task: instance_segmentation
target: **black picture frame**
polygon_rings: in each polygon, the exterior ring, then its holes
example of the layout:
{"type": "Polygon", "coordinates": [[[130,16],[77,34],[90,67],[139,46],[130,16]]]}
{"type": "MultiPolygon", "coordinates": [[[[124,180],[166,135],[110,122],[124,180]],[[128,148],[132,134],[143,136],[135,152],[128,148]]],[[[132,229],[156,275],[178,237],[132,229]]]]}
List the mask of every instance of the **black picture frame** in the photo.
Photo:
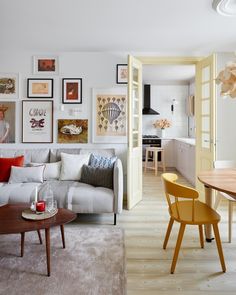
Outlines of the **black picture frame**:
{"type": "Polygon", "coordinates": [[[43,98],[47,99],[49,98],[53,98],[53,91],[54,83],[54,79],[50,78],[41,78],[43,79],[37,78],[28,78],[27,81],[27,98],[34,98],[38,99],[39,98],[43,98]]]}
{"type": "MultiPolygon", "coordinates": [[[[53,100],[22,100],[22,143],[31,143],[29,144],[40,143],[45,144],[49,143],[53,143],[54,129],[53,131],[54,109],[54,104],[53,100]],[[26,129],[27,126],[29,130],[30,129],[27,125],[32,122],[30,121],[25,122],[27,121],[25,120],[30,119],[26,116],[31,117],[30,110],[28,114],[27,112],[28,110],[26,106],[32,104],[32,108],[34,113],[37,108],[37,103],[41,104],[40,108],[45,108],[46,104],[48,103],[50,107],[50,114],[48,114],[52,117],[46,122],[50,124],[49,133],[47,134],[49,138],[49,140],[42,140],[42,135],[41,135],[38,130],[37,133],[29,135],[26,134],[26,129]],[[26,138],[31,137],[29,136],[36,137],[36,140],[29,140],[26,138]]],[[[45,136],[45,132],[43,135],[45,136]]],[[[36,113],[35,116],[37,116],[36,113]]]]}
{"type": "Polygon", "coordinates": [[[128,82],[128,65],[126,64],[117,64],[116,67],[116,83],[119,84],[127,84],[128,82]],[[124,75],[125,75],[125,77],[121,77],[124,75]]]}
{"type": "Polygon", "coordinates": [[[62,81],[62,103],[65,104],[82,104],[82,78],[63,78],[62,81]],[[71,87],[70,88],[70,89],[67,88],[71,87]]]}

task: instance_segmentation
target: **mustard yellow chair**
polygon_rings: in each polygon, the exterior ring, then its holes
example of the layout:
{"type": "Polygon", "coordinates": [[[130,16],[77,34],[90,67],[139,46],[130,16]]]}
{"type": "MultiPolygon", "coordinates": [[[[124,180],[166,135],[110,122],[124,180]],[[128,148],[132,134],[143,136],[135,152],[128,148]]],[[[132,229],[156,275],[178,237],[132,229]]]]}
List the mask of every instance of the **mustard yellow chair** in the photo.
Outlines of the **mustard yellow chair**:
{"type": "Polygon", "coordinates": [[[171,173],[163,173],[162,176],[163,183],[167,201],[168,202],[170,218],[164,242],[163,249],[167,249],[166,248],[169,238],[174,221],[180,222],[180,227],[175,249],[171,267],[171,274],[174,273],[185,228],[187,224],[192,225],[198,225],[199,228],[200,242],[201,247],[204,248],[203,229],[203,225],[208,224],[212,224],[214,232],[219,255],[222,269],[224,273],[226,269],[224,258],[220,237],[219,233],[218,224],[220,220],[220,215],[214,210],[205,204],[197,200],[199,196],[197,191],[189,187],[179,184],[175,182],[178,178],[177,174],[171,173]],[[174,197],[174,202],[171,202],[171,196],[174,197]],[[187,200],[179,200],[179,198],[185,199],[187,200]]]}

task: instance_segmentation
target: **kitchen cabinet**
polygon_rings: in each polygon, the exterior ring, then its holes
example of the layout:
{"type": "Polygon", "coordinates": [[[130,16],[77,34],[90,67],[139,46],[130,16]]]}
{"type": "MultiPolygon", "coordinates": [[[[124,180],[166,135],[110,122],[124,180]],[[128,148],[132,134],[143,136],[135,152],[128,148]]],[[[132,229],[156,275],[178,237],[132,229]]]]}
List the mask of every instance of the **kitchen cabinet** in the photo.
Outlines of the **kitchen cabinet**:
{"type": "Polygon", "coordinates": [[[161,145],[163,149],[164,147],[165,159],[165,166],[168,167],[175,167],[174,152],[174,140],[170,139],[162,139],[161,141],[161,145]]]}
{"type": "Polygon", "coordinates": [[[175,166],[178,171],[193,185],[195,186],[195,145],[183,142],[184,141],[175,140],[174,148],[176,157],[175,162],[175,166]]]}

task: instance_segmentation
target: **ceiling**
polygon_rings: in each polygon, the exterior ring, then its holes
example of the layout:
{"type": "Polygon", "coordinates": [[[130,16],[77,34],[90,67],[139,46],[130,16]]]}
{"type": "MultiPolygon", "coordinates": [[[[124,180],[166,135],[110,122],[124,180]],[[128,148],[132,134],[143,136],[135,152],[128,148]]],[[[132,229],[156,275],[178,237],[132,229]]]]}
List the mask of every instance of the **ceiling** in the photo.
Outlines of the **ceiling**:
{"type": "Polygon", "coordinates": [[[196,55],[216,51],[233,51],[236,47],[236,18],[219,16],[212,8],[212,0],[181,0],[175,1],[149,0],[43,0],[1,0],[0,19],[0,33],[1,39],[0,50],[26,50],[59,52],[64,51],[90,51],[131,52],[150,52],[164,54],[189,54],[196,55]]]}

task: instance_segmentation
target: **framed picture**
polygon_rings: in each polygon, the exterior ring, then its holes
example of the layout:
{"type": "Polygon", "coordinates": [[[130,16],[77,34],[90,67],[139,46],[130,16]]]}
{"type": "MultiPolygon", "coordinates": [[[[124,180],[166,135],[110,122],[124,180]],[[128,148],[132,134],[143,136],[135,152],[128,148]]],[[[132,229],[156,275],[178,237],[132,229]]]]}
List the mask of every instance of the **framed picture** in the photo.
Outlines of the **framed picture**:
{"type": "Polygon", "coordinates": [[[22,143],[53,143],[53,101],[49,100],[35,100],[31,101],[27,100],[23,100],[22,103],[22,143]]]}
{"type": "Polygon", "coordinates": [[[116,83],[119,84],[127,84],[128,80],[128,65],[126,64],[117,64],[116,69],[116,83]]]}
{"type": "Polygon", "coordinates": [[[88,143],[88,121],[87,119],[83,120],[79,120],[75,119],[76,120],[68,119],[59,119],[58,122],[58,143],[88,143]]]}
{"type": "Polygon", "coordinates": [[[14,99],[18,98],[18,95],[19,75],[15,73],[0,73],[0,98],[6,99],[7,98],[14,99]]]}
{"type": "Polygon", "coordinates": [[[33,73],[36,74],[47,74],[45,75],[54,74],[59,74],[59,60],[58,56],[34,56],[33,59],[33,73]]]}
{"type": "Polygon", "coordinates": [[[0,144],[7,143],[15,143],[15,112],[16,102],[2,101],[0,103],[0,144]]]}
{"type": "Polygon", "coordinates": [[[30,78],[28,79],[27,80],[27,97],[30,98],[53,98],[53,79],[36,79],[30,78]]]}
{"type": "Polygon", "coordinates": [[[65,104],[82,104],[82,78],[66,78],[62,79],[62,103],[65,104]]]}
{"type": "Polygon", "coordinates": [[[93,118],[92,135],[92,139],[94,143],[127,143],[127,92],[126,88],[122,88],[118,88],[102,89],[93,89],[93,118]]]}

